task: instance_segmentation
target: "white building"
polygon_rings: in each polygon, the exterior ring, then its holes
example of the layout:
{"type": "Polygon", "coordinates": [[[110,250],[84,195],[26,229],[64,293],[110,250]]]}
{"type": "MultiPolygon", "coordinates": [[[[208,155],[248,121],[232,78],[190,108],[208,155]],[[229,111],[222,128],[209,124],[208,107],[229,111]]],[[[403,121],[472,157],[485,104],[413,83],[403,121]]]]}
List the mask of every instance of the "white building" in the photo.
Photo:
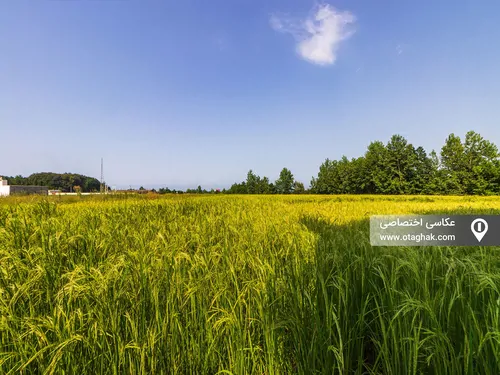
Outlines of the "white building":
{"type": "Polygon", "coordinates": [[[10,187],[7,180],[3,180],[2,176],[1,178],[0,176],[0,196],[6,196],[10,195],[10,187]]]}
{"type": "Polygon", "coordinates": [[[47,195],[48,191],[47,187],[41,186],[30,186],[12,185],[8,185],[8,181],[0,177],[0,197],[4,196],[8,196],[12,194],[38,194],[47,195]]]}

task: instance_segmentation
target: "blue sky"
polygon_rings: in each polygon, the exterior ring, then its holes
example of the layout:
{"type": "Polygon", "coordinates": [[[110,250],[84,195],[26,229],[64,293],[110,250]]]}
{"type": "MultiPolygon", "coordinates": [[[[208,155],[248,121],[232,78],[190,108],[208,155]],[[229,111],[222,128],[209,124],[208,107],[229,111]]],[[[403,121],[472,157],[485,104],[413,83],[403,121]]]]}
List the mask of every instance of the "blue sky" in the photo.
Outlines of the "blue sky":
{"type": "Polygon", "coordinates": [[[500,26],[498,19],[500,4],[497,0],[469,1],[399,1],[343,0],[317,3],[309,0],[194,0],[168,1],[94,0],[20,0],[0,2],[0,175],[16,175],[44,171],[80,173],[100,177],[100,158],[104,156],[106,182],[117,187],[188,187],[221,188],[245,179],[248,169],[274,180],[284,166],[290,168],[298,180],[308,184],[325,158],[359,157],[372,140],[387,141],[393,133],[403,134],[412,144],[439,150],[449,132],[462,136],[473,129],[500,146],[500,26]]]}

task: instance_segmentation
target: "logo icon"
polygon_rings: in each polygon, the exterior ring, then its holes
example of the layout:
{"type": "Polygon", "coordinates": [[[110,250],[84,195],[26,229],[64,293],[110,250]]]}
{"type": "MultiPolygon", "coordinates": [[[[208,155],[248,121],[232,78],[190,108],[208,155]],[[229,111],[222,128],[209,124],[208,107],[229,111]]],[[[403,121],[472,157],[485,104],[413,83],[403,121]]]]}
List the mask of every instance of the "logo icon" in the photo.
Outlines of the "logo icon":
{"type": "Polygon", "coordinates": [[[488,230],[488,223],[483,219],[479,218],[474,220],[471,225],[471,230],[475,237],[477,238],[478,242],[482,242],[481,241],[487,232],[488,230]]]}

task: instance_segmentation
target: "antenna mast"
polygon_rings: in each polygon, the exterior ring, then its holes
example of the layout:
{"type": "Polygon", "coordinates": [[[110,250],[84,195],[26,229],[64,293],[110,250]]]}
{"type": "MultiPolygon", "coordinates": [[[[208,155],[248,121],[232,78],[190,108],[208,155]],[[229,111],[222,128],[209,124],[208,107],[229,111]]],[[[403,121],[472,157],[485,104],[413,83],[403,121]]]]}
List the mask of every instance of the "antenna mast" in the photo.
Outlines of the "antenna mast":
{"type": "Polygon", "coordinates": [[[101,158],[101,173],[100,190],[101,195],[104,191],[104,181],[103,164],[103,158],[101,158]]]}

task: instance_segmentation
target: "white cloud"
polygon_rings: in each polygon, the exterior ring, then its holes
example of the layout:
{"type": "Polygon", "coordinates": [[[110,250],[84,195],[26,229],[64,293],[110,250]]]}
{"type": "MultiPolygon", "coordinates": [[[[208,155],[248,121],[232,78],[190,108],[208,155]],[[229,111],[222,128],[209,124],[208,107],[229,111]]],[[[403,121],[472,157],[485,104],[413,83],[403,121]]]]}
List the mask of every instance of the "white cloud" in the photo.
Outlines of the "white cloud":
{"type": "Polygon", "coordinates": [[[300,57],[309,62],[320,65],[331,65],[335,63],[341,42],[350,37],[355,32],[351,27],[355,23],[356,19],[354,15],[348,11],[340,12],[332,6],[328,4],[323,4],[314,8],[312,14],[304,20],[298,20],[285,16],[272,15],[270,19],[270,24],[273,29],[279,32],[291,34],[296,39],[297,43],[296,50],[300,57]]]}
{"type": "Polygon", "coordinates": [[[411,52],[411,45],[405,43],[401,43],[396,46],[396,53],[398,56],[406,53],[407,52],[411,52]]]}

